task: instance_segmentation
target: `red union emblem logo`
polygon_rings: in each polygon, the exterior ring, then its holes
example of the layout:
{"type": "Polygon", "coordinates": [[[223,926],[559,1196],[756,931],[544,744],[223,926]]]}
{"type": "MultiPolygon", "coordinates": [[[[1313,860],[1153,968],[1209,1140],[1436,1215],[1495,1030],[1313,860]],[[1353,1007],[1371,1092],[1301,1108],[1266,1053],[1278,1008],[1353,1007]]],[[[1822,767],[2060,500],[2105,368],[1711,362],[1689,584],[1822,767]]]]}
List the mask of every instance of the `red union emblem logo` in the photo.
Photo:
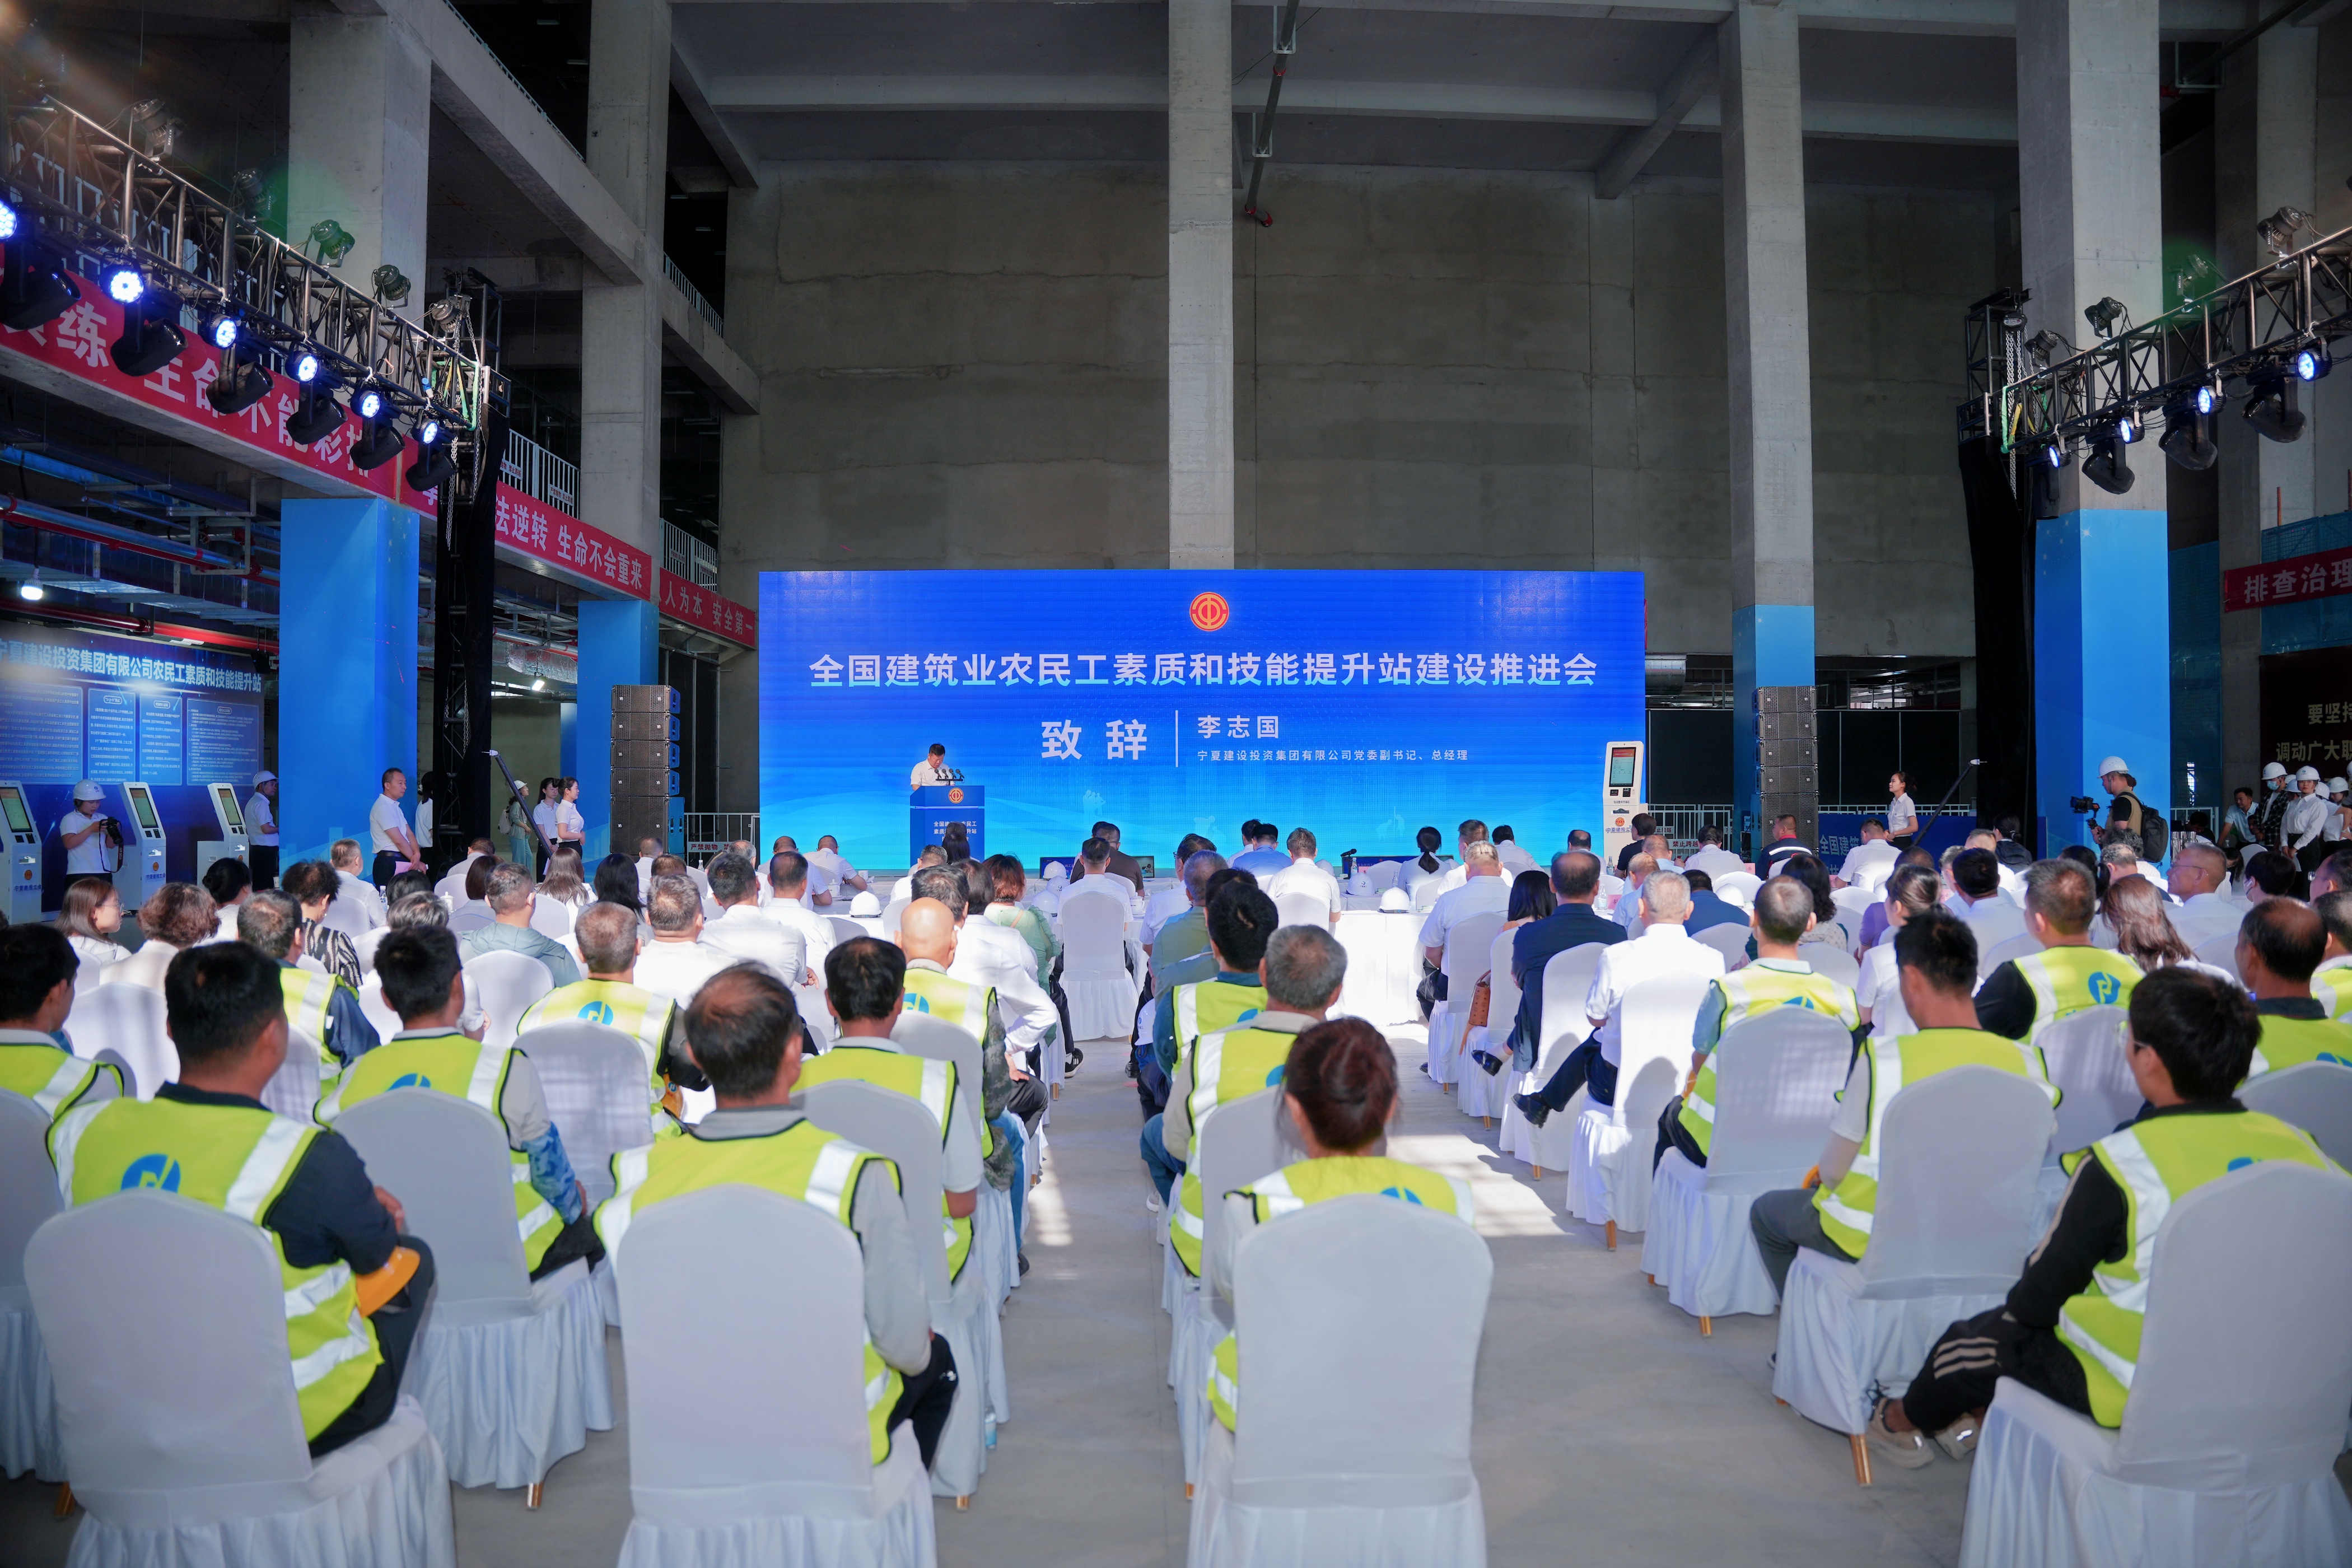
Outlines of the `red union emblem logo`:
{"type": "Polygon", "coordinates": [[[1230,619],[1231,612],[1230,605],[1223,596],[1213,591],[1207,591],[1195,595],[1189,607],[1190,619],[1196,628],[1205,631],[1220,630],[1230,619]]]}
{"type": "Polygon", "coordinates": [[[964,797],[962,790],[959,787],[950,787],[948,797],[950,804],[955,805],[961,805],[964,797]]]}

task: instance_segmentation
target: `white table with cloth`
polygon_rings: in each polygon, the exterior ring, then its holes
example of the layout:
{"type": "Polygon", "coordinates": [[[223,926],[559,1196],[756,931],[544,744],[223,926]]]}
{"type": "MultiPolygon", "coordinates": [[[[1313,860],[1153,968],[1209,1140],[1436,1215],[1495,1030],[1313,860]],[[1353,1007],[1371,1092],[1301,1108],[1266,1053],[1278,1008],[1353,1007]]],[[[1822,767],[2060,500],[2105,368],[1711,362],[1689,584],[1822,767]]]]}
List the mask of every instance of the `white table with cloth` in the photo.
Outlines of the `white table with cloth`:
{"type": "Polygon", "coordinates": [[[1382,1027],[1422,1022],[1415,993],[1423,971],[1418,937],[1426,915],[1379,910],[1376,900],[1348,897],[1335,931],[1349,957],[1341,997],[1333,1016],[1358,1016],[1382,1027]]]}

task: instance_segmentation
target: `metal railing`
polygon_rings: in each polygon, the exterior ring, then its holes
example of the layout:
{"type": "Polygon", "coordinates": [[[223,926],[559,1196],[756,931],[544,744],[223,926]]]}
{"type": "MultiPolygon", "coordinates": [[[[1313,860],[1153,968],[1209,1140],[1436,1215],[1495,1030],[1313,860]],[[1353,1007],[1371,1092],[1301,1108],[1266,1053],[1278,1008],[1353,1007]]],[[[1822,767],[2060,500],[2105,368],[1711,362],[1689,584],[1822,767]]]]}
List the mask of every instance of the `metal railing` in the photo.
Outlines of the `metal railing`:
{"type": "Polygon", "coordinates": [[[665,253],[662,262],[664,275],[678,289],[691,308],[720,336],[724,336],[724,323],[722,315],[688,279],[675,261],[665,253]]]}
{"type": "Polygon", "coordinates": [[[665,519],[662,523],[663,568],[666,573],[690,581],[698,586],[716,591],[719,585],[719,563],[715,547],[665,519]]]}
{"type": "Polygon", "coordinates": [[[543,106],[488,44],[449,0],[444,0],[452,16],[482,49],[484,53],[532,107],[539,111],[567,146],[572,144],[543,106]]]}
{"type": "Polygon", "coordinates": [[[688,813],[684,814],[686,853],[689,858],[699,856],[706,859],[723,851],[735,841],[751,842],[756,852],[765,849],[760,830],[760,816],[755,813],[688,813]]]}
{"type": "Polygon", "coordinates": [[[576,466],[551,452],[521,434],[510,431],[500,466],[500,479],[510,487],[575,519],[579,517],[579,472],[576,466]]]}

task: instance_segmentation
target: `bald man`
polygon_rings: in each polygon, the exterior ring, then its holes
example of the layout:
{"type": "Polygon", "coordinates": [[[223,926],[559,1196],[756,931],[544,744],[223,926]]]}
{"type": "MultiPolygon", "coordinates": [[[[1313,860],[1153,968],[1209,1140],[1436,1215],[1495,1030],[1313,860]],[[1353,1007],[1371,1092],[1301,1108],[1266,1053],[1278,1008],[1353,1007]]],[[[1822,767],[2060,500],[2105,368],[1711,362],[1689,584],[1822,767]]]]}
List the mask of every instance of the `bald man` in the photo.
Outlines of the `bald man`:
{"type": "MultiPolygon", "coordinates": [[[[947,973],[955,957],[958,933],[955,912],[937,899],[920,898],[909,901],[901,919],[898,943],[907,957],[904,1009],[956,1024],[979,1039],[982,1047],[982,1102],[983,1117],[992,1129],[1010,1107],[1025,1121],[1045,1107],[1045,1086],[1014,1072],[1006,1057],[1005,1032],[993,988],[956,978],[947,973]]],[[[1018,1150],[1008,1137],[995,1136],[984,1150],[984,1168],[991,1185],[1008,1192],[1014,1178],[1018,1150]]]]}
{"type": "Polygon", "coordinates": [[[2168,890],[2182,902],[2168,911],[2177,931],[2193,948],[2220,938],[2235,936],[2245,910],[2226,898],[2228,864],[2222,851],[2210,844],[2200,842],[2189,845],[2176,855],[2168,880],[2168,890]]]}

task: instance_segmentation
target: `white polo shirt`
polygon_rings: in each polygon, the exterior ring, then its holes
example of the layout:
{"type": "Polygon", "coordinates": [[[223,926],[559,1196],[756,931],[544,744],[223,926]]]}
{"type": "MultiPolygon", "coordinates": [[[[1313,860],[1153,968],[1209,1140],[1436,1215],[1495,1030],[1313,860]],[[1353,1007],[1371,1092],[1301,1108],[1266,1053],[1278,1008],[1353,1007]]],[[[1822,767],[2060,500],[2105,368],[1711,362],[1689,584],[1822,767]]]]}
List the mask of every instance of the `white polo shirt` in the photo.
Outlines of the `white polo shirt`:
{"type": "Polygon", "coordinates": [[[405,833],[408,828],[408,821],[399,804],[387,795],[380,794],[370,809],[369,820],[372,846],[376,853],[404,854],[402,845],[393,837],[394,831],[405,833]]]}
{"type": "Polygon", "coordinates": [[[1476,914],[1506,912],[1509,904],[1510,886],[1507,878],[1498,875],[1466,878],[1463,884],[1439,896],[1422,927],[1419,946],[1442,950],[1452,929],[1476,914]]]}
{"type": "Polygon", "coordinates": [[[1584,1005],[1587,1017],[1605,1020],[1598,1028],[1603,1059],[1616,1066],[1621,1060],[1620,1022],[1624,996],[1636,984],[1665,975],[1685,973],[1712,978],[1725,973],[1725,958],[1719,951],[1693,940],[1680,922],[1650,926],[1632,940],[1605,947],[1584,1005]]]}
{"type": "Polygon", "coordinates": [[[249,795],[243,806],[250,844],[260,847],[276,847],[279,843],[278,821],[274,803],[257,789],[249,795]]]}
{"type": "MultiPolygon", "coordinates": [[[[1864,841],[1849,850],[1837,874],[1849,886],[1860,886],[1868,873],[1879,868],[1890,868],[1900,859],[1901,851],[1887,839],[1864,841]]],[[[1881,871],[1878,879],[1883,881],[1887,872],[1881,871]]]]}
{"type": "Polygon", "coordinates": [[[1336,879],[1318,864],[1311,859],[1294,859],[1288,867],[1272,876],[1263,886],[1268,897],[1278,899],[1287,894],[1303,894],[1324,900],[1329,913],[1337,915],[1342,909],[1341,893],[1336,879]]]}
{"type": "MultiPolygon", "coordinates": [[[[106,863],[109,849],[103,833],[93,833],[79,843],[68,848],[66,870],[68,876],[104,875],[110,870],[106,863]]],[[[90,826],[97,818],[80,809],[77,808],[65,816],[58,825],[60,837],[72,835],[90,826]]]]}
{"type": "Polygon", "coordinates": [[[926,758],[910,771],[909,783],[911,790],[937,785],[946,782],[940,771],[926,758]]]}
{"type": "Polygon", "coordinates": [[[1890,837],[1902,837],[1916,834],[1918,826],[1916,805],[1911,796],[1906,792],[1892,798],[1888,813],[1888,828],[1890,837]]]}

